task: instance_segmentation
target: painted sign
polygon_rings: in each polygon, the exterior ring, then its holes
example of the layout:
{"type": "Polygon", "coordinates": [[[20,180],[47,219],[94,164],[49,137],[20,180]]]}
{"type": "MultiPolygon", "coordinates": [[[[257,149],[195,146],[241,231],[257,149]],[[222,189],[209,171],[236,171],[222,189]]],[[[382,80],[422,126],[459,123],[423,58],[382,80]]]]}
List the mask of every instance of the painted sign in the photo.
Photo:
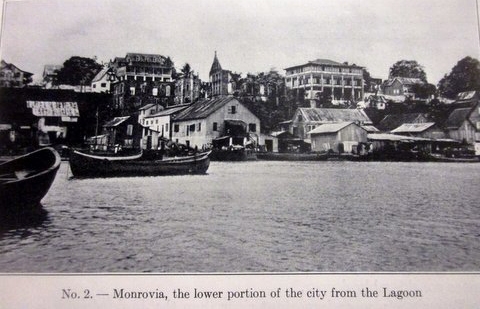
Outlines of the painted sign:
{"type": "Polygon", "coordinates": [[[77,102],[66,102],[44,101],[26,101],[27,108],[31,108],[33,115],[41,117],[79,117],[79,111],[77,102]]]}

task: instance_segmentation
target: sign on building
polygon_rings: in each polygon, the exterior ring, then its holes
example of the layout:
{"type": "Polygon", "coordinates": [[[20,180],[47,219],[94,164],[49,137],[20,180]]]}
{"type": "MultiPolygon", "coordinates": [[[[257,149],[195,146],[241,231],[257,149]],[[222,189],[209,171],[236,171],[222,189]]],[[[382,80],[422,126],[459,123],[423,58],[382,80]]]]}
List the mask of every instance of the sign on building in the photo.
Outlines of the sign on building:
{"type": "Polygon", "coordinates": [[[40,117],[79,117],[79,111],[77,102],[67,102],[45,101],[26,101],[27,108],[31,108],[33,115],[40,117]]]}

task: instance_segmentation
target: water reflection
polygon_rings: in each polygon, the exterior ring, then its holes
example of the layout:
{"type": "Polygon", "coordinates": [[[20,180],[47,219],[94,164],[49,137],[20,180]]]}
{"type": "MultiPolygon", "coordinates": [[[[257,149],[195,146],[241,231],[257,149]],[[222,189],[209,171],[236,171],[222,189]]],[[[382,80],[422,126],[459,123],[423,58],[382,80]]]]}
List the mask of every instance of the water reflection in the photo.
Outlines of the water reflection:
{"type": "Polygon", "coordinates": [[[33,228],[37,228],[45,224],[49,219],[49,215],[48,211],[44,209],[41,204],[32,210],[21,212],[12,213],[8,213],[2,214],[2,217],[0,219],[0,238],[7,236],[17,235],[23,238],[29,236],[28,230],[33,228]]]}

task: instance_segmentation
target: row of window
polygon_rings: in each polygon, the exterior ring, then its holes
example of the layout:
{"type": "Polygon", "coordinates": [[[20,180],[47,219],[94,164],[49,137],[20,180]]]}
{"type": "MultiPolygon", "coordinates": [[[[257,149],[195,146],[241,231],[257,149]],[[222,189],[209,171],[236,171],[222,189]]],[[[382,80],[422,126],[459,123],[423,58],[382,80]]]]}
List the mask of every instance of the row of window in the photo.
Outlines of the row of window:
{"type": "Polygon", "coordinates": [[[349,73],[362,74],[362,70],[361,69],[351,68],[347,68],[328,66],[308,66],[299,68],[287,71],[287,75],[298,74],[298,73],[309,72],[322,72],[349,73]]]}
{"type": "MultiPolygon", "coordinates": [[[[187,136],[191,133],[189,132],[196,132],[194,131],[200,132],[201,130],[201,123],[196,123],[198,124],[191,124],[186,126],[186,134],[187,136]]],[[[249,126],[249,132],[257,132],[256,123],[249,123],[248,128],[249,126]]],[[[173,129],[175,133],[178,133],[180,130],[180,125],[178,124],[174,124],[174,128],[173,129]]],[[[217,122],[213,122],[212,128],[214,132],[218,131],[218,124],[217,122]]]]}

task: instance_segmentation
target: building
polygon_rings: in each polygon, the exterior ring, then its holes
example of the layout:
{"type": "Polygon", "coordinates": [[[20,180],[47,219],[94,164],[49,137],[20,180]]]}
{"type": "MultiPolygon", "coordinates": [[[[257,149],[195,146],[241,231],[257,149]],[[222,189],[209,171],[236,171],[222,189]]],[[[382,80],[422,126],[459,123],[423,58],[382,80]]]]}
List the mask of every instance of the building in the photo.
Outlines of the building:
{"type": "Polygon", "coordinates": [[[0,66],[0,87],[9,87],[20,88],[24,87],[31,82],[32,82],[32,78],[33,74],[22,70],[12,64],[8,63],[1,59],[0,66]]]}
{"type": "Polygon", "coordinates": [[[408,98],[415,99],[416,97],[415,88],[414,90],[415,85],[424,85],[425,82],[418,78],[414,78],[394,77],[384,82],[383,87],[383,94],[390,96],[402,96],[405,98],[410,97],[408,98]]]}
{"type": "Polygon", "coordinates": [[[63,65],[46,65],[45,64],[44,69],[42,76],[45,90],[46,89],[48,89],[53,88],[57,77],[58,71],[62,69],[63,65]]]}
{"type": "Polygon", "coordinates": [[[445,129],[449,138],[459,141],[464,141],[470,144],[476,144],[480,143],[480,103],[478,103],[472,107],[466,107],[458,108],[452,111],[444,124],[445,129]]]}
{"type": "Polygon", "coordinates": [[[304,89],[306,99],[318,99],[322,96],[332,97],[332,101],[351,100],[358,101],[363,99],[364,95],[364,89],[363,68],[354,64],[350,65],[347,63],[342,64],[331,60],[323,59],[317,59],[303,64],[290,67],[285,69],[286,73],[285,82],[287,89],[295,90],[304,89]]]}
{"type": "Polygon", "coordinates": [[[356,123],[352,122],[342,122],[338,123],[330,123],[321,125],[308,133],[311,138],[311,145],[312,151],[323,152],[333,151],[337,153],[352,152],[358,144],[367,142],[367,131],[356,123]]]}
{"type": "Polygon", "coordinates": [[[235,89],[232,80],[232,71],[222,69],[222,68],[218,59],[216,51],[215,52],[214,59],[210,70],[209,75],[211,85],[211,93],[212,97],[231,95],[233,95],[235,89]]]}
{"type": "Polygon", "coordinates": [[[346,109],[324,108],[298,108],[293,117],[289,130],[294,136],[303,139],[309,139],[308,131],[309,132],[315,129],[319,126],[325,124],[348,122],[353,122],[359,125],[368,125],[373,123],[363,110],[359,109],[346,109]]]}
{"type": "Polygon", "coordinates": [[[118,81],[113,84],[113,101],[115,108],[125,111],[125,113],[131,112],[146,104],[153,103],[158,103],[165,107],[173,104],[174,94],[174,88],[173,75],[174,66],[170,59],[161,55],[153,54],[129,53],[123,58],[117,56],[109,65],[112,69],[118,81]]]}
{"type": "Polygon", "coordinates": [[[91,86],[91,92],[102,93],[110,93],[111,91],[112,84],[114,84],[117,80],[117,78],[112,68],[106,66],[99,72],[98,72],[96,76],[92,79],[91,86]]]}
{"type": "Polygon", "coordinates": [[[177,105],[172,107],[161,110],[157,112],[144,117],[142,117],[141,123],[144,127],[148,127],[150,129],[159,133],[159,137],[163,137],[165,138],[172,139],[172,131],[171,129],[173,120],[177,114],[188,107],[188,105],[177,105]]]}
{"type": "Polygon", "coordinates": [[[176,79],[175,84],[175,104],[182,104],[195,102],[199,99],[202,98],[202,82],[199,77],[192,72],[188,74],[180,77],[176,79]]]}
{"type": "Polygon", "coordinates": [[[239,101],[232,97],[221,96],[214,99],[198,101],[179,113],[173,121],[173,125],[172,140],[194,147],[201,148],[211,144],[212,140],[217,138],[235,133],[242,133],[247,134],[257,141],[260,134],[260,120],[239,101]]]}
{"type": "Polygon", "coordinates": [[[441,139],[445,138],[445,133],[433,122],[425,122],[423,123],[405,123],[391,131],[391,133],[400,135],[420,137],[432,139],[441,139]]]}
{"type": "Polygon", "coordinates": [[[405,123],[413,124],[417,124],[431,122],[425,114],[419,113],[404,113],[400,114],[388,114],[379,122],[377,126],[380,130],[384,132],[388,132],[397,128],[405,123]]]}

